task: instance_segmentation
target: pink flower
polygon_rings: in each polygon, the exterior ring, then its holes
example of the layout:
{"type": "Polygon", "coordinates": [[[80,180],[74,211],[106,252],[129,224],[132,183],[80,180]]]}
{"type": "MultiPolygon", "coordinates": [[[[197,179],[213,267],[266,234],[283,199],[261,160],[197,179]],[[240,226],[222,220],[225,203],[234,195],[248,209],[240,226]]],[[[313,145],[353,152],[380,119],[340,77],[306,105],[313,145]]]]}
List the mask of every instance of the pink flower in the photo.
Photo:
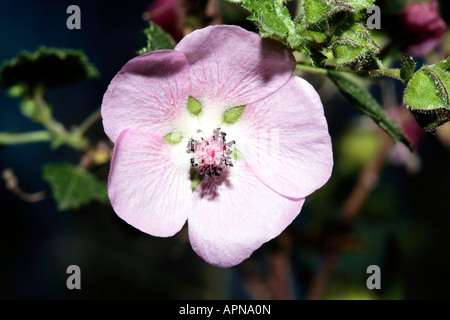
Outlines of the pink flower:
{"type": "Polygon", "coordinates": [[[441,17],[438,10],[438,1],[433,1],[431,2],[411,2],[403,9],[400,15],[402,24],[403,35],[407,42],[405,52],[412,55],[421,56],[425,55],[434,49],[440,42],[442,37],[445,33],[447,28],[445,21],[441,17]]]}
{"type": "Polygon", "coordinates": [[[299,213],[306,197],[329,180],[332,168],[331,142],[320,98],[311,85],[301,78],[291,76],[296,64],[292,54],[278,42],[261,38],[256,34],[235,26],[220,25],[197,30],[182,39],[175,49],[150,52],[130,60],[111,82],[103,98],[102,113],[105,132],[115,144],[108,185],[108,193],[115,212],[129,224],[153,236],[167,237],[176,234],[187,221],[190,241],[195,252],[210,264],[221,267],[234,266],[247,258],[263,244],[280,234],[299,213]],[[233,124],[223,123],[224,112],[233,107],[246,105],[239,119],[233,124]],[[194,192],[191,187],[190,170],[195,167],[205,177],[194,192]],[[187,110],[189,96],[201,102],[201,112],[196,116],[187,110]],[[178,136],[182,142],[173,144],[163,139],[170,133],[178,136]]]}

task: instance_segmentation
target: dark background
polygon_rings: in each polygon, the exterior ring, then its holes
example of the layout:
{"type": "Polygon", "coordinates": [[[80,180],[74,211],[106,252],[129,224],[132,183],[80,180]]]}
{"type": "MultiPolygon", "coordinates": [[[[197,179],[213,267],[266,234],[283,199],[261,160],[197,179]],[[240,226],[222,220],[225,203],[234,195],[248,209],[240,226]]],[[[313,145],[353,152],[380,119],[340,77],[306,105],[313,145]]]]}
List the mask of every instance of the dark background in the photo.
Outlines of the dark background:
{"type": "MultiPolygon", "coordinates": [[[[119,219],[108,205],[93,204],[76,211],[59,212],[51,196],[38,203],[26,203],[18,199],[0,183],[0,299],[102,299],[106,298],[185,299],[251,299],[259,296],[254,294],[254,275],[267,275],[269,268],[267,255],[277,251],[278,241],[267,243],[242,265],[229,269],[218,269],[204,263],[191,249],[184,230],[176,237],[164,239],[151,237],[136,230],[119,219]],[[66,286],[66,268],[73,264],[80,266],[82,275],[81,290],[68,290],[66,286]]],[[[450,153],[434,135],[425,135],[419,151],[422,161],[422,171],[412,176],[404,167],[387,164],[380,175],[378,185],[369,197],[351,231],[363,240],[360,248],[341,254],[330,282],[326,299],[446,299],[450,297],[450,211],[447,204],[450,194],[450,153]],[[382,268],[383,289],[375,293],[366,288],[366,268],[373,263],[382,268]]],[[[99,78],[48,92],[48,101],[54,106],[54,116],[68,127],[79,123],[101,105],[102,97],[110,81],[118,71],[146,43],[142,31],[147,25],[141,16],[152,1],[6,1],[0,3],[0,62],[12,58],[22,50],[33,51],[39,46],[82,49],[101,73],[99,78]],[[66,25],[66,7],[76,3],[81,9],[81,30],[67,30],[66,25]]],[[[335,171],[327,186],[308,199],[302,212],[289,229],[295,234],[325,233],[336,228],[334,222],[344,198],[348,195],[357,177],[357,171],[340,172],[338,145],[358,113],[337,95],[324,102],[335,150],[335,171]]],[[[0,147],[0,172],[9,167],[13,169],[23,190],[30,192],[50,189],[42,177],[42,168],[45,163],[65,161],[77,163],[80,155],[65,146],[53,151],[46,142],[24,145],[0,147]]],[[[290,284],[293,298],[304,299],[314,275],[323,263],[324,253],[322,249],[299,240],[289,251],[290,284]]],[[[33,131],[41,128],[21,115],[17,100],[7,97],[4,88],[0,88],[0,131],[33,131]]],[[[91,132],[98,138],[104,138],[100,122],[91,132]]],[[[106,178],[108,169],[106,165],[96,173],[106,178]]],[[[315,78],[310,78],[313,83],[321,82],[315,78]]],[[[396,90],[401,93],[402,87],[397,85],[396,90]]]]}

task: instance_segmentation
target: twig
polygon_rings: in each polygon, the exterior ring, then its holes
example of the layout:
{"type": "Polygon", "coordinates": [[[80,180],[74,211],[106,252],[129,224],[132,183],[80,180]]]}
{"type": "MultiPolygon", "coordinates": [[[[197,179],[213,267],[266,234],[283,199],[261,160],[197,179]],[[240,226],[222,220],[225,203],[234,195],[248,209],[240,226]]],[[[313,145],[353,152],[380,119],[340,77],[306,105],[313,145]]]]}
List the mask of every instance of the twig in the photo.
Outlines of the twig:
{"type": "MultiPolygon", "coordinates": [[[[347,225],[351,224],[358,215],[367,197],[376,185],[379,174],[382,169],[386,159],[393,144],[392,139],[386,135],[383,135],[383,141],[377,154],[364,168],[361,172],[359,177],[352,191],[347,199],[344,203],[342,210],[341,221],[347,225]]],[[[327,287],[329,281],[338,261],[340,251],[337,247],[332,245],[336,238],[334,237],[328,241],[330,244],[325,254],[325,260],[323,265],[314,278],[308,292],[307,300],[317,300],[322,299],[327,287]]]]}
{"type": "Polygon", "coordinates": [[[79,133],[83,136],[97,121],[101,120],[101,111],[102,110],[98,109],[95,111],[90,115],[82,122],[78,128],[79,133]]]}
{"type": "Polygon", "coordinates": [[[17,178],[14,173],[11,169],[5,169],[2,173],[2,177],[5,183],[6,188],[16,195],[19,198],[24,201],[32,203],[40,201],[46,198],[48,192],[42,191],[34,193],[27,193],[21,190],[21,188],[19,187],[17,178]]]}
{"type": "Polygon", "coordinates": [[[382,144],[375,158],[366,165],[361,173],[355,186],[344,204],[342,211],[342,217],[343,221],[348,223],[355,219],[359,213],[361,208],[367,197],[376,185],[378,181],[378,176],[393,145],[393,141],[388,137],[384,136],[382,144]]]}
{"type": "Polygon", "coordinates": [[[268,281],[268,286],[271,293],[272,299],[277,300],[292,300],[294,296],[290,283],[292,283],[290,265],[290,258],[289,254],[291,246],[291,239],[286,233],[282,233],[277,240],[280,242],[281,248],[275,252],[269,255],[269,265],[270,271],[268,281]]]}

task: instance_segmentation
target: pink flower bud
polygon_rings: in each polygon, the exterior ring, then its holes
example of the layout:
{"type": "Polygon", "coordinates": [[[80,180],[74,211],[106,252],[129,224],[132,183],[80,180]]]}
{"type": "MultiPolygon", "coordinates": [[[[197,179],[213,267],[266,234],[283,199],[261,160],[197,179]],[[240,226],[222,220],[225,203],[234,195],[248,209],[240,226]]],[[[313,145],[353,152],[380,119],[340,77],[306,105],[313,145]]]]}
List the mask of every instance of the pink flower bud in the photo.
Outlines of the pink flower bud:
{"type": "Polygon", "coordinates": [[[412,55],[421,56],[425,55],[434,49],[440,42],[442,37],[446,31],[447,26],[445,22],[441,17],[438,11],[438,1],[433,1],[431,2],[411,2],[404,8],[400,14],[404,40],[406,40],[405,52],[412,55]]]}

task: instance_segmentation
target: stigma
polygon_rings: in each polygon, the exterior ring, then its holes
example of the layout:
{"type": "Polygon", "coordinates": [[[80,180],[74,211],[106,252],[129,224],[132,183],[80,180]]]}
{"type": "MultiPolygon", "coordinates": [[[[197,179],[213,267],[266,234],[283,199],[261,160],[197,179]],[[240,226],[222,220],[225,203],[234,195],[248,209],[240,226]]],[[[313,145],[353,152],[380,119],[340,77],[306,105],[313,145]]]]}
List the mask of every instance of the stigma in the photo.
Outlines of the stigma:
{"type": "MultiPolygon", "coordinates": [[[[198,140],[192,138],[188,141],[186,153],[193,155],[191,156],[190,161],[191,166],[198,168],[198,175],[219,176],[225,166],[233,166],[231,155],[233,151],[232,147],[235,143],[235,141],[226,142],[226,133],[220,130],[222,128],[215,128],[211,136],[207,137],[203,136],[198,140]]],[[[197,133],[202,133],[202,131],[198,129],[197,133]]]]}

